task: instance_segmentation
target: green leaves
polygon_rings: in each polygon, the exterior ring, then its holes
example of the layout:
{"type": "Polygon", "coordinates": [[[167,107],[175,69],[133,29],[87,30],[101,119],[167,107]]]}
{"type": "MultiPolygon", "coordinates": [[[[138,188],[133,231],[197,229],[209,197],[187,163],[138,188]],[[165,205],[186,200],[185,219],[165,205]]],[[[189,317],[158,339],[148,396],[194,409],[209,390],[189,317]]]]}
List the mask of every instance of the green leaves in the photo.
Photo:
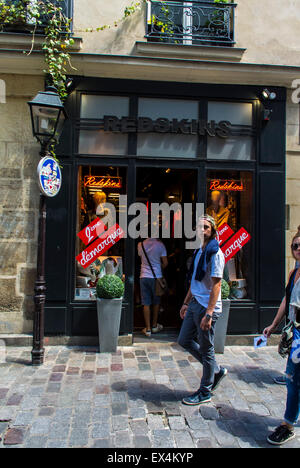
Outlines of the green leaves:
{"type": "Polygon", "coordinates": [[[144,1],[140,1],[138,2],[133,3],[129,6],[125,7],[124,11],[123,18],[127,18],[127,17],[132,15],[133,14],[139,9],[140,9],[143,2],[144,1]]]}
{"type": "MultiPolygon", "coordinates": [[[[71,32],[70,27],[71,20],[64,15],[63,10],[60,4],[63,0],[56,0],[55,3],[49,0],[38,0],[34,1],[28,0],[17,0],[12,4],[4,0],[0,0],[0,32],[7,26],[23,25],[32,30],[33,37],[31,50],[29,51],[28,55],[32,52],[34,43],[35,32],[37,28],[42,28],[45,35],[44,42],[42,48],[44,55],[46,68],[42,71],[47,75],[49,83],[55,86],[63,102],[67,96],[66,83],[66,76],[68,67],[73,68],[70,62],[70,56],[67,50],[75,41],[70,37],[71,32]]],[[[51,143],[50,150],[52,156],[56,158],[55,153],[55,143],[51,143]]]]}
{"type": "Polygon", "coordinates": [[[53,2],[49,0],[37,0],[33,2],[29,0],[17,0],[12,4],[4,0],[0,0],[0,30],[2,30],[8,25],[22,24],[33,30],[33,43],[35,30],[40,27],[44,29],[45,39],[42,47],[45,57],[45,61],[47,68],[45,71],[50,78],[51,83],[56,87],[62,100],[64,100],[67,96],[66,88],[65,84],[67,69],[70,64],[70,56],[67,50],[75,41],[70,37],[71,32],[70,27],[71,20],[64,15],[61,4],[62,0],[57,0],[53,2]]]}
{"type": "Polygon", "coordinates": [[[226,299],[228,298],[230,293],[230,289],[229,285],[225,279],[222,279],[221,286],[221,295],[222,299],[226,299]]]}
{"type": "Polygon", "coordinates": [[[96,288],[97,297],[107,299],[119,298],[123,296],[124,292],[124,284],[119,277],[115,275],[110,274],[104,276],[100,279],[99,279],[97,283],[96,288]]]}

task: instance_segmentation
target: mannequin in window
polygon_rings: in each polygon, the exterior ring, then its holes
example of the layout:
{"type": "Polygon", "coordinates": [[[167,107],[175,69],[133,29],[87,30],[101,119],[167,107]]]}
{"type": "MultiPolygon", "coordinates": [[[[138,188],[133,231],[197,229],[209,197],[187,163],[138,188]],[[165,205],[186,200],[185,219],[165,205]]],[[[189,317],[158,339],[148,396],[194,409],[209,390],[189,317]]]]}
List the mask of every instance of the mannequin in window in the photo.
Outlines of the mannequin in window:
{"type": "Polygon", "coordinates": [[[94,193],[93,197],[94,205],[94,212],[92,216],[92,222],[96,217],[101,219],[107,227],[108,229],[113,226],[113,217],[111,211],[108,207],[106,203],[106,195],[103,191],[99,191],[95,193],[94,193]]]}
{"type": "Polygon", "coordinates": [[[216,190],[211,192],[211,204],[207,209],[207,214],[208,214],[213,217],[216,223],[217,228],[221,226],[221,225],[225,223],[229,224],[230,216],[230,210],[225,206],[224,205],[224,198],[221,192],[216,190]]]}

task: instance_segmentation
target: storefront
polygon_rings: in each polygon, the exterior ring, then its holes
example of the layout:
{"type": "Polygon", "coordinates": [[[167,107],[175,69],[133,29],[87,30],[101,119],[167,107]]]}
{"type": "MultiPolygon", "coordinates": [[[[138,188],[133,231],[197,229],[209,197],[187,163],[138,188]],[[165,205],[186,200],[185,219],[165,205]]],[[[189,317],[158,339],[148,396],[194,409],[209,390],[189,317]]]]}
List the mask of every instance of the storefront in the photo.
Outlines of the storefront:
{"type": "MultiPolygon", "coordinates": [[[[260,332],[274,315],[284,293],[283,288],[285,276],[285,88],[271,88],[276,98],[264,101],[262,95],[264,87],[175,83],[100,79],[82,79],[66,104],[69,117],[58,152],[63,171],[63,188],[58,196],[48,201],[47,220],[47,276],[46,333],[73,336],[94,336],[98,334],[95,300],[93,294],[95,275],[113,271],[125,278],[125,294],[122,314],[121,335],[131,334],[143,326],[138,283],[140,265],[137,250],[139,239],[128,235],[95,261],[89,270],[81,266],[75,258],[85,248],[77,234],[99,216],[110,216],[109,210],[102,207],[105,202],[113,204],[119,225],[131,223],[135,214],[129,207],[134,203],[140,203],[149,208],[154,203],[179,204],[194,212],[197,203],[204,203],[206,211],[214,216],[219,226],[225,223],[236,234],[242,227],[252,238],[227,264],[226,273],[228,279],[235,280],[228,334],[247,334],[260,332]]],[[[186,249],[186,235],[175,236],[176,225],[186,213],[173,210],[169,221],[170,235],[163,239],[169,256],[169,266],[166,274],[170,288],[170,295],[163,301],[161,321],[166,329],[173,330],[180,326],[179,309],[186,291],[187,269],[192,250],[186,249]]]]}

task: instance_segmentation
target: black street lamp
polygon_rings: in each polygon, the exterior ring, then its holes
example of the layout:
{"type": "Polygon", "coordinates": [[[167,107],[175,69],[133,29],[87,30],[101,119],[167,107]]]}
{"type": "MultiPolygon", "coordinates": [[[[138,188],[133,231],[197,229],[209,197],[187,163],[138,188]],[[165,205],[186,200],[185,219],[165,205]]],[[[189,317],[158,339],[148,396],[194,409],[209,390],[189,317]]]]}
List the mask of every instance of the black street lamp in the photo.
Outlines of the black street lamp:
{"type": "MultiPolygon", "coordinates": [[[[33,100],[29,102],[31,117],[33,134],[40,143],[41,147],[40,157],[46,158],[48,154],[48,147],[51,142],[58,142],[63,126],[64,122],[67,117],[62,103],[55,87],[49,87],[44,91],[38,93],[33,100]]],[[[35,293],[34,298],[35,307],[34,312],[33,342],[32,355],[32,365],[41,365],[44,361],[44,308],[46,296],[45,267],[45,251],[46,229],[46,200],[47,196],[51,196],[41,188],[40,195],[39,222],[37,262],[37,273],[34,290],[35,293]]],[[[49,160],[53,159],[49,155],[49,160]]]]}
{"type": "Polygon", "coordinates": [[[42,148],[45,152],[51,140],[58,142],[63,126],[64,122],[67,117],[62,103],[55,87],[47,87],[45,91],[38,93],[32,101],[28,102],[30,109],[33,134],[41,144],[42,148]]]}

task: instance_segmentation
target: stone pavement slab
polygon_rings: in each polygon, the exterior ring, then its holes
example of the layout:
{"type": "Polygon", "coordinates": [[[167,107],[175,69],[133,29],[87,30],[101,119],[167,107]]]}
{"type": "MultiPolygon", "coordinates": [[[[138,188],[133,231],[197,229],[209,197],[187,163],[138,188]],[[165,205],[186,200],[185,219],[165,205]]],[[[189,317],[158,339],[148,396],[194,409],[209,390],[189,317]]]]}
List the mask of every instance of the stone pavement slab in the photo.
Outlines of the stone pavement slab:
{"type": "MultiPolygon", "coordinates": [[[[116,353],[99,353],[96,347],[49,346],[45,348],[45,363],[40,367],[31,367],[31,348],[10,346],[6,348],[5,360],[0,364],[0,448],[56,448],[86,447],[91,448],[150,448],[155,449],[170,448],[174,449],[215,448],[255,448],[262,447],[273,448],[266,441],[266,437],[280,422],[285,411],[286,387],[275,385],[272,378],[284,372],[285,362],[278,354],[276,347],[271,346],[257,350],[249,346],[226,346],[224,354],[217,354],[218,363],[228,368],[228,375],[214,394],[211,403],[196,407],[182,406],[181,399],[198,388],[202,372],[202,366],[174,342],[139,342],[130,347],[119,347],[116,353]]],[[[300,424],[296,428],[297,437],[283,447],[300,447],[300,424]]]]}

